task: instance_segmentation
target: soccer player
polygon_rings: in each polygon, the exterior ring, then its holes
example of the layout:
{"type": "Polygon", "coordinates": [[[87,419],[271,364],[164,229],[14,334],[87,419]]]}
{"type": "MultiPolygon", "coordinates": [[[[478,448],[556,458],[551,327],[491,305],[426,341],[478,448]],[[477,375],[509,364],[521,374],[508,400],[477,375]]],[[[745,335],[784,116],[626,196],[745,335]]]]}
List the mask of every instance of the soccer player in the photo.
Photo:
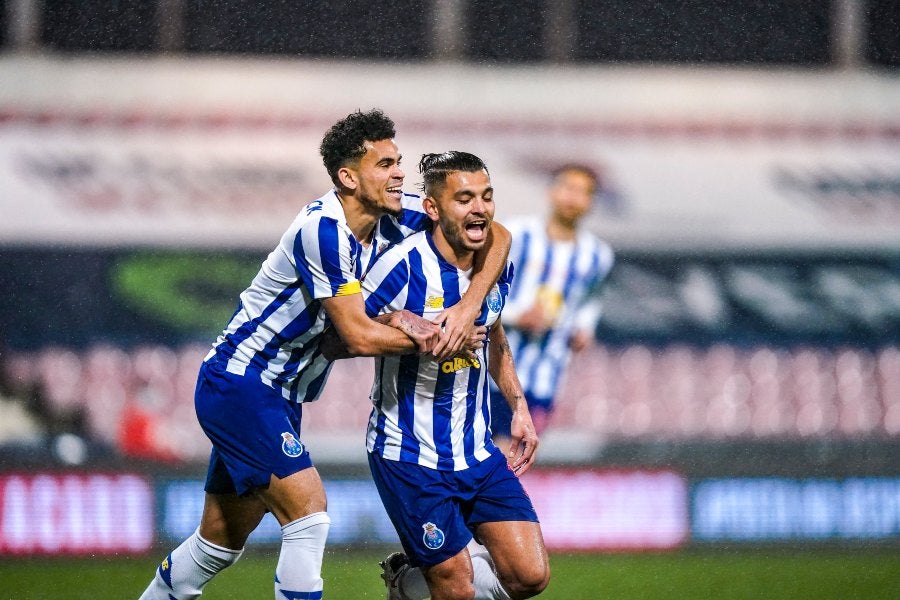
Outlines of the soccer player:
{"type": "MultiPolygon", "coordinates": [[[[389,600],[500,598],[527,598],[542,592],[549,579],[548,559],[536,513],[517,476],[530,468],[538,442],[499,317],[513,276],[510,264],[486,299],[476,323],[489,327],[488,341],[468,356],[444,360],[422,355],[387,356],[376,358],[376,376],[372,391],[373,408],[367,435],[370,467],[380,496],[401,540],[405,553],[396,553],[382,563],[389,600]],[[513,451],[508,458],[491,442],[488,388],[488,371],[507,398],[512,415],[513,451]],[[472,556],[467,547],[474,533],[489,551],[472,556]]],[[[424,155],[420,164],[426,196],[422,206],[435,225],[432,230],[412,235],[383,254],[363,281],[367,313],[372,316],[407,309],[428,319],[472,293],[470,279],[475,253],[484,247],[494,216],[493,190],[487,168],[478,156],[455,151],[424,155]]]]}
{"type": "Polygon", "coordinates": [[[504,235],[492,237],[493,251],[479,253],[485,262],[472,282],[479,287],[460,310],[443,311],[436,319],[446,333],[439,339],[440,327],[406,311],[391,314],[389,327],[368,319],[360,291],[360,279],[382,248],[410,233],[430,225],[418,198],[402,194],[403,175],[393,122],[380,111],[355,112],[335,124],[324,136],[319,150],[335,188],[303,208],[240,298],[238,309],[200,367],[195,397],[198,419],[212,443],[203,513],[197,531],[165,558],[141,599],[180,600],[199,597],[205,585],[219,572],[239,559],[247,538],[267,512],[272,512],[282,527],[282,543],[275,573],[275,597],[279,600],[322,598],[321,564],[329,525],[324,488],[300,435],[301,405],[319,396],[330,366],[318,346],[328,322],[355,354],[369,355],[418,350],[449,359],[470,343],[481,304],[507,262],[504,235]]]}
{"type": "MultiPolygon", "coordinates": [[[[602,310],[596,292],[613,265],[614,253],[607,244],[580,227],[582,219],[592,206],[598,184],[598,176],[588,166],[568,163],[554,171],[548,193],[549,219],[529,217],[511,221],[508,225],[513,237],[510,259],[516,266],[516,280],[510,291],[504,315],[508,338],[528,405],[538,433],[544,432],[560,383],[573,351],[583,350],[592,340],[602,310]]],[[[496,444],[505,447],[510,433],[510,414],[502,395],[495,386],[492,390],[492,430],[496,444]]]]}

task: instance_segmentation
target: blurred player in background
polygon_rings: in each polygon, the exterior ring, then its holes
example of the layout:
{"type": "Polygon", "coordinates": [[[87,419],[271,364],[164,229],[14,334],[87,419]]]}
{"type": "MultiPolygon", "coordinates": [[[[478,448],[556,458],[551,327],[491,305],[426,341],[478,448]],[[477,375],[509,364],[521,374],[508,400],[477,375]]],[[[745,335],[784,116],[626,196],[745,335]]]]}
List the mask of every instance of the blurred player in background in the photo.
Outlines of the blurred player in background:
{"type": "MultiPolygon", "coordinates": [[[[598,175],[586,165],[568,164],[554,170],[548,192],[549,214],[547,220],[531,216],[508,223],[513,239],[510,259],[515,264],[516,276],[504,312],[504,321],[520,379],[538,434],[546,427],[560,383],[573,351],[580,351],[592,342],[601,311],[597,290],[612,267],[614,254],[608,245],[580,227],[581,220],[592,207],[598,185],[598,175]]],[[[496,444],[505,449],[510,433],[510,413],[506,402],[496,386],[492,386],[492,430],[496,444]]]]}
{"type": "MultiPolygon", "coordinates": [[[[527,598],[542,592],[550,578],[548,560],[535,510],[517,477],[531,466],[538,441],[499,317],[513,276],[510,264],[486,299],[476,324],[489,327],[487,352],[480,343],[471,355],[444,361],[419,355],[381,357],[376,360],[376,378],[372,392],[373,408],[367,435],[370,467],[382,501],[400,537],[405,553],[395,553],[382,563],[389,600],[480,598],[527,598]],[[488,371],[508,401],[515,452],[508,458],[491,442],[488,371]],[[472,556],[467,547],[474,533],[487,549],[472,556]]],[[[426,195],[423,205],[435,228],[409,237],[383,254],[362,281],[370,317],[406,308],[429,319],[467,295],[475,252],[483,248],[494,216],[493,190],[486,165],[475,155],[456,151],[424,155],[420,164],[426,195]]]]}
{"type": "Polygon", "coordinates": [[[451,359],[470,339],[482,302],[506,264],[505,240],[493,240],[493,253],[480,253],[489,262],[473,278],[472,298],[437,317],[446,332],[439,340],[440,327],[406,311],[392,314],[389,327],[370,320],[366,315],[359,281],[380,250],[410,233],[431,226],[418,197],[402,194],[403,179],[393,122],[379,111],[355,112],[332,126],[319,147],[335,189],[303,208],[240,298],[238,309],[201,366],[195,397],[198,419],[212,443],[203,513],[197,531],[164,559],[142,600],[181,600],[200,597],[204,586],[219,572],[238,560],[247,538],[267,512],[272,512],[282,527],[282,543],[275,575],[275,595],[278,600],[295,599],[315,600],[322,597],[321,564],[329,525],[324,488],[300,435],[301,403],[316,400],[322,389],[331,364],[318,349],[322,334],[329,321],[349,348],[357,355],[400,353],[411,348],[451,359]]]}

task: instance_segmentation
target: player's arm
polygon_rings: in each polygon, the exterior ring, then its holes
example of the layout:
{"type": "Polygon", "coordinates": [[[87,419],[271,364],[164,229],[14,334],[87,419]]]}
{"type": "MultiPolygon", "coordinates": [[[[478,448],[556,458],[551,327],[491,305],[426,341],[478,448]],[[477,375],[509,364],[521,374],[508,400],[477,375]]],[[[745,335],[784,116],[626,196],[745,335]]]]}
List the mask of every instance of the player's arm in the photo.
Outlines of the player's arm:
{"type": "Polygon", "coordinates": [[[601,290],[614,263],[614,254],[611,248],[603,243],[598,255],[597,267],[587,285],[587,291],[574,315],[572,335],[569,340],[569,346],[576,352],[581,351],[593,342],[596,330],[602,314],[603,308],[601,290]]]}
{"type": "MultiPolygon", "coordinates": [[[[398,345],[405,347],[398,352],[386,352],[383,354],[414,354],[422,351],[420,346],[415,340],[423,335],[436,340],[438,329],[434,323],[406,310],[402,310],[372,317],[371,321],[391,327],[406,334],[407,338],[405,343],[398,339],[398,345]]],[[[330,327],[323,334],[319,348],[326,359],[333,361],[358,356],[352,353],[335,328],[330,327]]],[[[485,337],[482,331],[481,340],[485,337]]]]}
{"type": "Polygon", "coordinates": [[[491,327],[491,342],[488,347],[488,357],[489,373],[507,401],[512,411],[510,449],[507,459],[514,472],[520,475],[528,470],[533,463],[539,442],[530,414],[521,384],[516,373],[512,353],[500,319],[491,327]]]}
{"type": "Polygon", "coordinates": [[[496,221],[491,225],[485,246],[476,252],[472,278],[468,289],[459,302],[441,313],[435,321],[443,326],[441,338],[433,352],[439,361],[451,358],[462,351],[471,335],[474,324],[481,312],[483,302],[497,281],[506,266],[512,238],[510,231],[496,221]]]}
{"type": "Polygon", "coordinates": [[[361,293],[323,298],[322,304],[344,348],[344,353],[332,345],[327,350],[341,356],[369,356],[412,353],[417,352],[431,352],[439,337],[439,330],[438,326],[407,311],[401,311],[385,317],[390,325],[368,318],[361,293]]]}

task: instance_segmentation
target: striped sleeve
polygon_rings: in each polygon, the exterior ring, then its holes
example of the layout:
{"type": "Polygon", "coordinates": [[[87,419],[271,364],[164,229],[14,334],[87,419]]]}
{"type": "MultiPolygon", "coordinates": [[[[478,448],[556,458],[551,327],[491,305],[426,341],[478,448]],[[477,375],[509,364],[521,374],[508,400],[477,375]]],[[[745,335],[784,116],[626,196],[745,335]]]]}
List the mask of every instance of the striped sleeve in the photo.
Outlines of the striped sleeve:
{"type": "Polygon", "coordinates": [[[593,259],[589,278],[587,282],[586,298],[577,311],[575,318],[575,328],[586,331],[593,331],[597,326],[601,317],[603,308],[600,290],[614,263],[614,253],[611,247],[603,241],[597,241],[593,254],[593,259]]]}
{"type": "Polygon", "coordinates": [[[349,237],[338,225],[337,221],[328,216],[306,222],[296,234],[293,247],[293,259],[298,275],[314,298],[318,299],[355,294],[361,291],[360,283],[355,274],[353,266],[355,249],[349,237]]]}

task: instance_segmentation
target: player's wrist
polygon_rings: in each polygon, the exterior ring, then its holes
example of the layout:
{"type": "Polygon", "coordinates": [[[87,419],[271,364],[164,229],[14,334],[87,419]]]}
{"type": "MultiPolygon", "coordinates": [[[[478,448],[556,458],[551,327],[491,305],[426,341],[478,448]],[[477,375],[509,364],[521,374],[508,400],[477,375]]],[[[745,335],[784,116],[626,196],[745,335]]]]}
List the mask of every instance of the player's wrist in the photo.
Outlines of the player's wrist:
{"type": "Polygon", "coordinates": [[[527,401],[523,392],[515,392],[509,400],[513,412],[525,411],[526,413],[528,410],[527,401]]]}

